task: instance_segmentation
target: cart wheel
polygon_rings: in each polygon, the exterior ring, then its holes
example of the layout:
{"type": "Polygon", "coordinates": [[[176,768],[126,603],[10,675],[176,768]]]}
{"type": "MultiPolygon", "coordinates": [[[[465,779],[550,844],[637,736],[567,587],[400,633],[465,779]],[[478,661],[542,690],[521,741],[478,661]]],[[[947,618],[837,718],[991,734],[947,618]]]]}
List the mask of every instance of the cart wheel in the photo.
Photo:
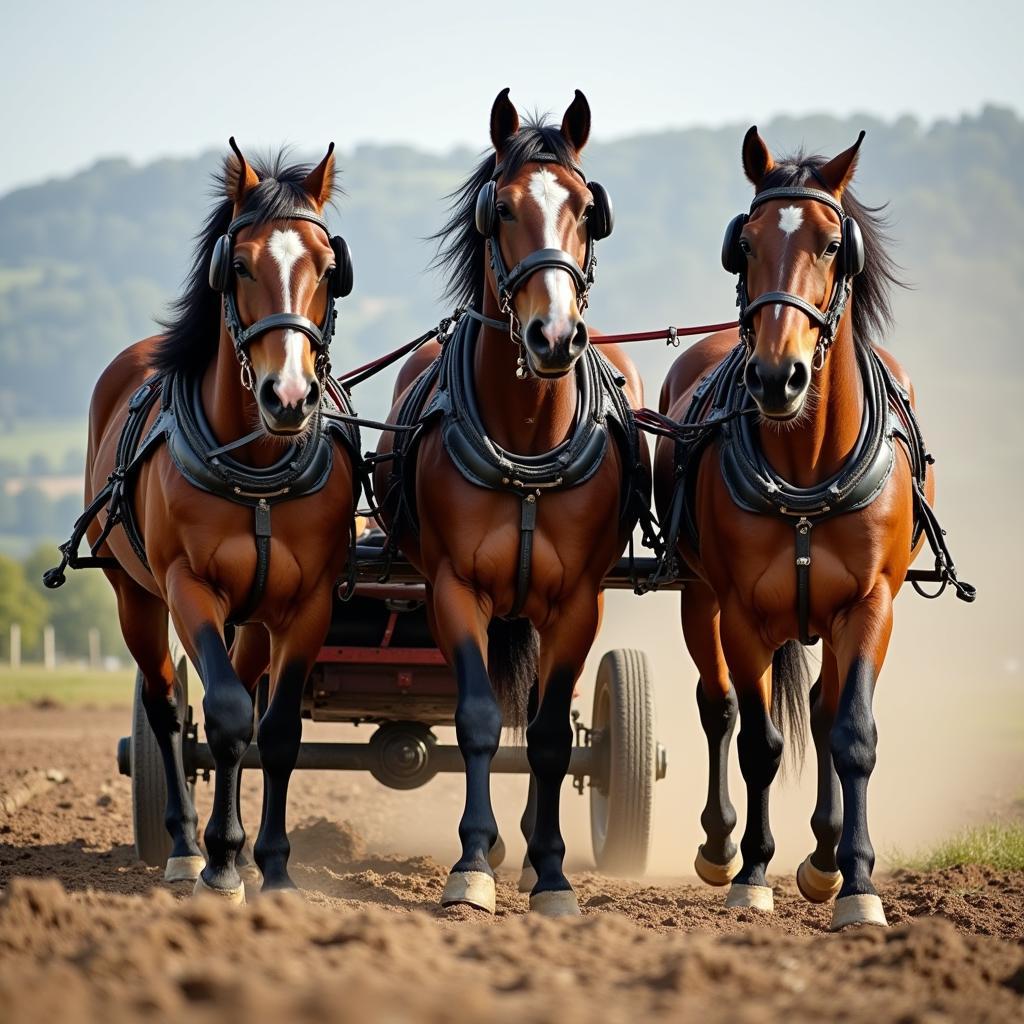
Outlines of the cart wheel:
{"type": "MultiPolygon", "coordinates": [[[[171,840],[164,821],[167,802],[167,791],[163,759],[148,720],[142,698],[144,681],[141,671],[137,671],[133,705],[132,732],[130,742],[130,757],[134,843],[137,857],[150,866],[164,866],[171,851],[171,840]]],[[[188,693],[187,662],[182,654],[176,663],[175,676],[175,692],[179,722],[183,729],[188,711],[188,693]]],[[[188,794],[190,799],[194,799],[194,785],[189,785],[188,794]]]]}
{"type": "Polygon", "coordinates": [[[645,872],[650,839],[658,750],[655,738],[653,687],[646,655],[640,650],[620,649],[606,653],[598,667],[593,710],[592,735],[598,769],[590,781],[591,834],[594,856],[598,869],[609,874],[638,875],[645,872]]]}

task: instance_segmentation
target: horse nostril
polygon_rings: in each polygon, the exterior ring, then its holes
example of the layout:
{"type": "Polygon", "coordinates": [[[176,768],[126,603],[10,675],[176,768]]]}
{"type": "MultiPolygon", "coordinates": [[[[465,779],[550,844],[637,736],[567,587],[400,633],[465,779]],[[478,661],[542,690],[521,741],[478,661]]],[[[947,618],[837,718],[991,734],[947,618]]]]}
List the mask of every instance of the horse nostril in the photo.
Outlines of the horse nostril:
{"type": "Polygon", "coordinates": [[[793,364],[786,387],[786,392],[789,397],[795,397],[801,394],[807,387],[809,380],[809,371],[807,365],[802,361],[798,360],[793,364]]]}
{"type": "Polygon", "coordinates": [[[310,409],[314,407],[319,403],[321,390],[319,384],[316,380],[312,380],[309,385],[309,388],[303,404],[305,408],[310,409]]]}
{"type": "Polygon", "coordinates": [[[283,405],[276,391],[276,379],[273,375],[269,375],[264,381],[260,387],[259,396],[260,403],[266,411],[272,415],[279,415],[283,409],[283,405]]]}
{"type": "Polygon", "coordinates": [[[577,324],[570,341],[569,349],[571,357],[574,359],[580,355],[586,347],[589,339],[588,332],[585,322],[580,320],[577,324]]]}
{"type": "Polygon", "coordinates": [[[760,363],[756,360],[752,358],[748,360],[744,373],[744,382],[748,391],[753,397],[759,397],[763,395],[764,388],[763,381],[760,374],[760,363]]]}

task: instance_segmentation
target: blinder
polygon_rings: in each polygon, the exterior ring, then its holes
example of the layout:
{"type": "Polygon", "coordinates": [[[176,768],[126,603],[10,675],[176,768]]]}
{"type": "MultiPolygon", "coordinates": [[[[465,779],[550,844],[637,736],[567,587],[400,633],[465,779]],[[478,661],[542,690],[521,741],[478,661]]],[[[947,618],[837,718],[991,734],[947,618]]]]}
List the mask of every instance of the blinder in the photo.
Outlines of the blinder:
{"type": "MultiPolygon", "coordinates": [[[[587,228],[590,240],[599,241],[608,237],[612,232],[614,225],[614,212],[612,202],[606,189],[599,182],[587,181],[580,168],[574,167],[574,171],[583,179],[593,198],[593,207],[588,217],[587,228]]],[[[497,179],[501,172],[500,164],[495,170],[495,176],[483,185],[478,194],[475,209],[475,223],[478,232],[486,238],[492,238],[497,232],[499,220],[496,205],[497,179]]],[[[555,162],[543,158],[543,154],[533,162],[555,162]]]]}
{"type": "Polygon", "coordinates": [[[723,267],[728,272],[739,276],[737,295],[741,336],[748,345],[752,343],[753,314],[766,305],[788,305],[803,311],[819,330],[816,367],[820,365],[832,342],[852,289],[852,279],[864,270],[865,254],[862,234],[856,220],[845,213],[840,202],[824,189],[794,186],[767,189],[754,196],[749,213],[738,214],[728,224],[723,241],[721,257],[723,267]],[[755,209],[766,202],[785,199],[814,201],[827,206],[839,215],[841,226],[841,242],[836,257],[837,272],[828,306],[824,312],[800,296],[787,292],[773,291],[749,300],[746,284],[747,259],[740,243],[743,229],[755,209]]]}
{"type": "Polygon", "coordinates": [[[319,325],[298,314],[281,312],[263,318],[248,326],[243,326],[239,313],[234,287],[233,250],[235,237],[240,230],[256,222],[260,217],[255,213],[243,214],[231,221],[226,232],[216,241],[211,256],[209,270],[209,284],[212,289],[224,295],[224,318],[242,368],[242,379],[249,387],[253,378],[247,349],[259,336],[276,329],[294,329],[306,335],[317,350],[317,374],[322,378],[330,368],[328,351],[334,330],[335,316],[334,300],[349,295],[353,287],[353,266],[350,250],[344,238],[330,235],[325,220],[310,210],[296,208],[275,219],[308,221],[318,226],[327,234],[334,257],[334,264],[328,280],[330,299],[326,307],[323,321],[319,325]]]}
{"type": "MultiPolygon", "coordinates": [[[[310,210],[294,209],[281,219],[300,219],[316,224],[327,234],[335,259],[329,282],[330,293],[333,298],[343,298],[351,293],[353,285],[353,266],[350,250],[344,238],[337,235],[331,236],[325,221],[310,210]]],[[[209,270],[209,284],[213,290],[222,293],[228,290],[233,281],[233,250],[235,237],[241,229],[255,223],[258,218],[256,214],[242,214],[231,222],[226,233],[218,238],[211,255],[209,270]]]]}
{"type": "MultiPolygon", "coordinates": [[[[532,275],[543,269],[565,270],[573,278],[581,310],[586,308],[589,290],[593,283],[596,264],[594,242],[604,239],[611,233],[614,222],[613,208],[607,191],[597,182],[588,182],[579,165],[572,164],[571,169],[585,182],[593,197],[593,205],[587,221],[587,248],[582,269],[570,254],[559,249],[542,249],[531,253],[509,271],[502,256],[498,236],[500,221],[497,209],[497,182],[504,168],[498,163],[490,180],[481,187],[475,205],[475,225],[478,232],[489,241],[490,262],[495,278],[501,312],[511,315],[510,329],[514,340],[519,340],[510,304],[516,293],[532,275]]],[[[532,157],[530,162],[562,163],[554,154],[542,152],[532,157]]]]}

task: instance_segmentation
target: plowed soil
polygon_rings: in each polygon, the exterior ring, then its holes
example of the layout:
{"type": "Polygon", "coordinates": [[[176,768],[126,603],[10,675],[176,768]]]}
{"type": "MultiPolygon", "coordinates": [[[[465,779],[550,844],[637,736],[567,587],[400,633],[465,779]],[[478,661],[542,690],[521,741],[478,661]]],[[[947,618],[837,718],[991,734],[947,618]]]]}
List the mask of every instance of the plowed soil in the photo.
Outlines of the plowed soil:
{"type": "MultiPolygon", "coordinates": [[[[247,879],[249,904],[237,909],[189,900],[190,885],[166,886],[159,870],[139,864],[132,848],[130,783],[115,773],[113,743],[128,727],[128,712],[26,708],[0,712],[0,794],[12,792],[27,773],[58,769],[65,776],[12,814],[0,813],[0,1021],[27,1022],[216,1021],[549,1021],[561,1024],[630,1021],[989,1021],[1024,1020],[1024,874],[972,868],[880,876],[880,890],[891,927],[828,934],[829,909],[804,903],[790,877],[775,876],[776,914],[724,909],[722,893],[683,879],[614,880],[587,870],[582,850],[571,874],[584,911],[581,921],[550,921],[527,916],[527,898],[516,891],[514,862],[501,869],[496,917],[461,908],[443,910],[437,905],[448,865],[409,844],[428,823],[454,834],[459,810],[458,779],[440,779],[398,802],[365,776],[298,774],[291,809],[294,877],[303,895],[259,897],[257,877],[247,879]]],[[[259,811],[259,779],[249,772],[243,795],[247,812],[259,811]]],[[[209,787],[199,786],[200,818],[206,820],[209,787]]]]}

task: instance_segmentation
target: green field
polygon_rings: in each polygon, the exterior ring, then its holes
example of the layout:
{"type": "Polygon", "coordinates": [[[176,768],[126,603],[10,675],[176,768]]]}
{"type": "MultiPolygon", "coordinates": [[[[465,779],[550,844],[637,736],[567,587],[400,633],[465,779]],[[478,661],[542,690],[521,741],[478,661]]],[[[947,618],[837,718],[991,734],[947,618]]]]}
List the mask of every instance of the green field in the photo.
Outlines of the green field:
{"type": "Polygon", "coordinates": [[[891,866],[924,871],[974,865],[986,866],[999,870],[1024,870],[1024,821],[1005,821],[965,829],[929,850],[908,855],[897,852],[886,858],[891,866]]]}
{"type": "Polygon", "coordinates": [[[99,707],[128,707],[132,701],[135,671],[131,668],[115,671],[101,671],[84,668],[60,668],[49,672],[38,666],[26,666],[16,671],[6,668],[0,669],[0,707],[31,704],[41,701],[51,702],[68,707],[94,706],[99,707]]]}
{"type": "Polygon", "coordinates": [[[45,455],[51,466],[59,470],[69,452],[85,452],[87,441],[87,425],[84,418],[55,419],[25,420],[11,428],[0,428],[0,460],[11,460],[24,470],[29,460],[35,454],[45,455]]]}

